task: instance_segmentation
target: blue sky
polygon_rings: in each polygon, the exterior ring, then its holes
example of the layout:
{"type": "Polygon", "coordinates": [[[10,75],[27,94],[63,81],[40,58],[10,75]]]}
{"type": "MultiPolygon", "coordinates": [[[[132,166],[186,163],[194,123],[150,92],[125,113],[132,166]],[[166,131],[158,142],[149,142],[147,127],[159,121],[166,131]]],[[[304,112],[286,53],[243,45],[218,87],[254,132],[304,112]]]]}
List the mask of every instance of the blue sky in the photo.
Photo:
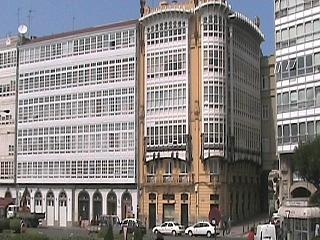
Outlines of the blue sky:
{"type": "MultiPolygon", "coordinates": [[[[7,35],[13,35],[17,32],[18,22],[28,25],[29,21],[28,15],[31,9],[31,34],[37,36],[47,35],[69,31],[76,29],[95,26],[125,20],[134,19],[139,17],[139,0],[1,0],[0,29],[0,38],[4,38],[7,35]]],[[[256,16],[260,16],[262,30],[265,35],[265,41],[262,46],[264,54],[268,55],[274,53],[274,28],[273,5],[273,0],[229,0],[233,9],[244,14],[252,19],[256,16]]],[[[159,0],[148,0],[151,5],[157,4],[159,0]]]]}

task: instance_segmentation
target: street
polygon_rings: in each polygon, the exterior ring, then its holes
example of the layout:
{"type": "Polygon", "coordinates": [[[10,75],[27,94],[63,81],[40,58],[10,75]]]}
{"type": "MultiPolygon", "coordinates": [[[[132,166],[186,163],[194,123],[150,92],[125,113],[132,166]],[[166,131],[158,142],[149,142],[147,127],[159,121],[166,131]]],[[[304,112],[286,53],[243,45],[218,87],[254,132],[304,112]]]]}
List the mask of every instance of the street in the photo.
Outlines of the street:
{"type": "MultiPolygon", "coordinates": [[[[171,236],[167,235],[169,236],[164,236],[164,240],[189,240],[187,239],[194,240],[201,240],[208,239],[208,238],[204,236],[190,237],[186,235],[179,236],[173,237],[175,236],[171,236]]],[[[228,237],[230,236],[222,237],[218,236],[216,239],[219,240],[227,239],[226,240],[232,239],[235,240],[239,239],[239,240],[244,238],[228,237]]],[[[143,239],[148,240],[153,240],[155,239],[155,235],[148,235],[143,239]]],[[[214,237],[213,237],[209,239],[215,239],[214,237]]]]}
{"type": "MultiPolygon", "coordinates": [[[[50,237],[52,239],[53,235],[55,239],[64,239],[70,237],[89,237],[88,232],[87,230],[80,228],[76,227],[68,228],[55,228],[51,227],[49,228],[45,227],[39,227],[41,228],[36,228],[32,229],[35,230],[50,237]]],[[[171,236],[167,235],[169,236],[164,236],[164,240],[189,240],[187,239],[194,240],[201,240],[208,239],[208,238],[204,236],[194,237],[190,237],[186,235],[179,236],[173,237],[175,236],[171,236]]],[[[144,236],[144,240],[155,240],[155,235],[150,232],[149,232],[144,236]]],[[[221,240],[225,239],[227,240],[232,239],[236,240],[238,239],[242,239],[244,238],[225,236],[227,237],[222,237],[218,236],[216,239],[221,240]]],[[[216,238],[212,237],[211,239],[215,239],[216,238]]]]}

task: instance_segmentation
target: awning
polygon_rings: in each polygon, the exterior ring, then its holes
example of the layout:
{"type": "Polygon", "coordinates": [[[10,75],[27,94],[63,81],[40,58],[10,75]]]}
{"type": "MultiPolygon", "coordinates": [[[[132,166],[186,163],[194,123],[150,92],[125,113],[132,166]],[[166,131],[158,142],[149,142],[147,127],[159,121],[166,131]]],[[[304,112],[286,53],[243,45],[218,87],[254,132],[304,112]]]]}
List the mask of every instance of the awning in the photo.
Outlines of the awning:
{"type": "Polygon", "coordinates": [[[278,214],[283,217],[288,218],[299,218],[303,219],[314,218],[320,218],[320,208],[318,207],[289,207],[283,206],[278,209],[278,214]]]}

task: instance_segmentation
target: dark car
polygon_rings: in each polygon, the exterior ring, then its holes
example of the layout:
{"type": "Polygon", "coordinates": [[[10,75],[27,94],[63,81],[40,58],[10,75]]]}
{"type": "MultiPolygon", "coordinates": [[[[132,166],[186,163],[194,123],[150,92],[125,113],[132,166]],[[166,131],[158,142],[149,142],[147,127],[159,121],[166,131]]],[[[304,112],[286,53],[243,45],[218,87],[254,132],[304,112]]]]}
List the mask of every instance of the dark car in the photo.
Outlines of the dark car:
{"type": "Polygon", "coordinates": [[[145,233],[146,235],[146,228],[143,223],[139,219],[131,218],[126,218],[128,219],[124,219],[121,224],[121,228],[120,233],[122,233],[125,226],[126,228],[127,226],[127,233],[132,233],[138,228],[144,236],[145,233]]]}

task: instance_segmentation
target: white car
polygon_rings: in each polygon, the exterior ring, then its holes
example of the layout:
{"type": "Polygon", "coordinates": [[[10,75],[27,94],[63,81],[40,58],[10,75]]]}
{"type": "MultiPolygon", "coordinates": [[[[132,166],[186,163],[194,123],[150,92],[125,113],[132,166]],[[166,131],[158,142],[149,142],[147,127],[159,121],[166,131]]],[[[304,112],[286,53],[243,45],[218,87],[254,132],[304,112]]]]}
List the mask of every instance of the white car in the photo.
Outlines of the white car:
{"type": "Polygon", "coordinates": [[[185,229],[185,234],[188,234],[189,236],[198,235],[203,235],[208,237],[209,238],[212,236],[214,236],[216,232],[215,230],[215,226],[214,226],[208,222],[204,221],[201,221],[185,229]]]}
{"type": "Polygon", "coordinates": [[[178,223],[170,221],[162,223],[160,226],[157,226],[152,229],[152,230],[154,234],[160,233],[163,234],[172,234],[173,236],[180,235],[184,232],[184,227],[178,223]]]}

